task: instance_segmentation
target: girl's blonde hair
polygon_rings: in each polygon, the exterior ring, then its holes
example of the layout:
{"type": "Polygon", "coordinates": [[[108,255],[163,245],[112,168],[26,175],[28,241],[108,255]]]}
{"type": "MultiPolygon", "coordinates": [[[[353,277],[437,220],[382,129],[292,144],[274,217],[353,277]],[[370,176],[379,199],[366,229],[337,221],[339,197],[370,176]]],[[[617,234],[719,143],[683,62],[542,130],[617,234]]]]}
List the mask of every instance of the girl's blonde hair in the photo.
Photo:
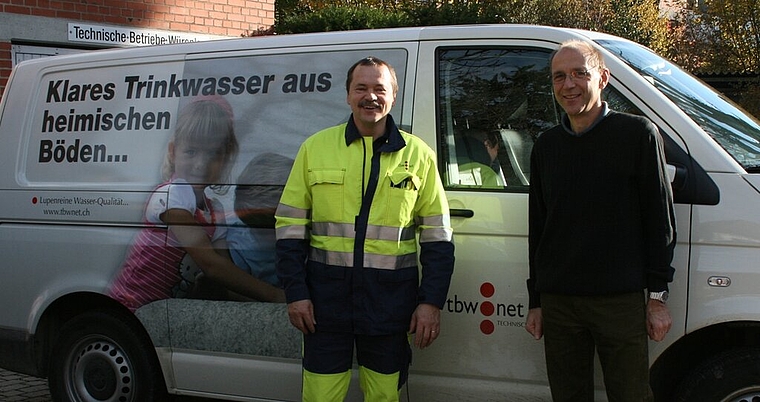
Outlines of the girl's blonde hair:
{"type": "MultiPolygon", "coordinates": [[[[220,96],[198,97],[182,109],[177,119],[175,129],[170,141],[175,146],[180,143],[203,141],[217,141],[223,145],[225,163],[220,175],[210,187],[216,194],[225,192],[229,182],[231,169],[237,156],[239,147],[234,130],[232,109],[229,103],[220,96]]],[[[162,168],[162,178],[165,182],[170,180],[175,172],[175,167],[171,156],[168,151],[165,156],[162,168]]]]}

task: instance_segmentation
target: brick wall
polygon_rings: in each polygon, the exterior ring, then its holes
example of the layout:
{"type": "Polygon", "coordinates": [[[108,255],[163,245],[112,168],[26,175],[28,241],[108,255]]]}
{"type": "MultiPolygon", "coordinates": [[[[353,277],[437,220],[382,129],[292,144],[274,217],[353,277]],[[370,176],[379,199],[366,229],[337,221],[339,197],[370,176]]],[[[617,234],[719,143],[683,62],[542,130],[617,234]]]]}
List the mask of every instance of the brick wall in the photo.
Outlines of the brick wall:
{"type": "Polygon", "coordinates": [[[4,42],[0,41],[0,101],[2,98],[3,92],[5,87],[12,68],[11,51],[11,42],[4,42]]]}
{"type": "MultiPolygon", "coordinates": [[[[83,21],[101,24],[130,26],[134,27],[227,36],[240,36],[246,32],[268,27],[274,24],[274,0],[146,0],[142,1],[118,0],[0,0],[0,12],[4,13],[65,19],[72,22],[83,21]]],[[[0,42],[0,95],[1,97],[10,73],[11,63],[10,42],[0,42]]]]}

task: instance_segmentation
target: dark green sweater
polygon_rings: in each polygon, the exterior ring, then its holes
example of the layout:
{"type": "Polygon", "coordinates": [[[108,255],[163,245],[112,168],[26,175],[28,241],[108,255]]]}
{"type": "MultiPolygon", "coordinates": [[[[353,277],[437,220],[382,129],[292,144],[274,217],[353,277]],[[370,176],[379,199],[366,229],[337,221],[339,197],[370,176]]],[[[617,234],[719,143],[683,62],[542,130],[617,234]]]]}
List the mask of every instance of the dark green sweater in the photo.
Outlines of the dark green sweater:
{"type": "Polygon", "coordinates": [[[530,176],[529,247],[530,273],[528,288],[531,308],[540,306],[540,293],[571,295],[603,295],[636,292],[647,288],[651,291],[666,290],[673,276],[671,263],[675,241],[675,232],[671,190],[665,171],[662,140],[655,125],[643,117],[611,111],[588,131],[580,135],[572,135],[561,124],[545,132],[536,141],[532,151],[530,176]]]}

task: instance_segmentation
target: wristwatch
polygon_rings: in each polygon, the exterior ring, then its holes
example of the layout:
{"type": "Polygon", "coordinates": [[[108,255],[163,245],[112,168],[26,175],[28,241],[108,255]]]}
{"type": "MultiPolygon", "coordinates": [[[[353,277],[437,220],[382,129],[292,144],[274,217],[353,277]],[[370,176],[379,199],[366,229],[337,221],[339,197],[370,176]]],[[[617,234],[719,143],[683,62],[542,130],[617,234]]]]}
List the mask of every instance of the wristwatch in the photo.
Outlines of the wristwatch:
{"type": "Polygon", "coordinates": [[[658,292],[649,292],[649,299],[659,301],[663,303],[667,302],[669,296],[669,292],[667,291],[660,291],[658,292]]]}

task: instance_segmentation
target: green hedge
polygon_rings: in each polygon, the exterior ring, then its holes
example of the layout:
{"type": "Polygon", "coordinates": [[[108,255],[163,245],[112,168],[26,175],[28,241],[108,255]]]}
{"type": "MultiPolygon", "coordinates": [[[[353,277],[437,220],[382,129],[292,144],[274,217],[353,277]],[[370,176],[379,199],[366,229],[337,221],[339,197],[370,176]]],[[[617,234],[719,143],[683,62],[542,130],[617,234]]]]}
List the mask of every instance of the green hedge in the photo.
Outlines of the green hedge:
{"type": "Polygon", "coordinates": [[[279,34],[337,31],[393,27],[412,26],[413,22],[407,14],[401,11],[390,11],[372,8],[365,6],[350,7],[342,6],[330,6],[313,12],[304,12],[281,17],[275,25],[275,32],[279,34]]]}

